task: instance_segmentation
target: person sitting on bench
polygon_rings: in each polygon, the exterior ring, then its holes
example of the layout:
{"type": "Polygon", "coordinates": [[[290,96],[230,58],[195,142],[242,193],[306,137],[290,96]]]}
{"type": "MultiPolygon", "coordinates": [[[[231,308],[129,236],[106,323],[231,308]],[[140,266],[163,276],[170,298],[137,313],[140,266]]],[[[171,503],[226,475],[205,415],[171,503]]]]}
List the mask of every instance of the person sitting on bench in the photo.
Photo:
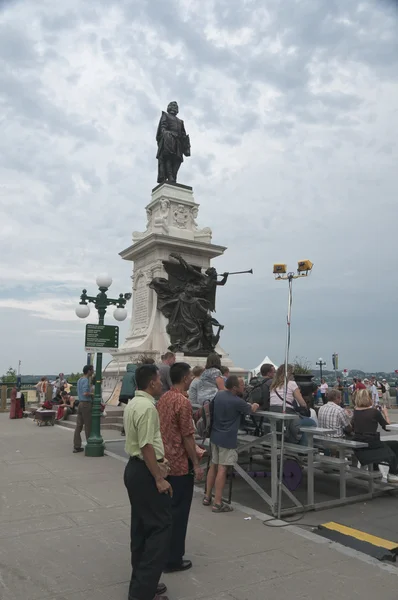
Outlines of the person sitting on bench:
{"type": "Polygon", "coordinates": [[[319,409],[318,418],[319,427],[329,429],[333,429],[336,431],[327,435],[334,438],[344,438],[346,434],[352,433],[352,429],[350,416],[346,410],[341,405],[342,399],[341,392],[336,389],[330,389],[328,396],[328,401],[319,409]]]}
{"type": "MultiPolygon", "coordinates": [[[[316,427],[315,421],[309,417],[310,412],[297,384],[294,380],[293,366],[288,364],[287,373],[286,408],[286,414],[297,414],[297,419],[288,421],[285,439],[288,443],[294,443],[307,446],[307,439],[305,433],[300,432],[300,427],[316,427]]],[[[283,412],[283,408],[285,388],[285,366],[283,363],[277,370],[270,388],[270,412],[283,412]]]]}
{"type": "Polygon", "coordinates": [[[387,410],[384,406],[382,410],[373,407],[373,401],[370,391],[366,390],[358,390],[356,394],[355,405],[352,422],[354,431],[354,440],[368,443],[368,448],[356,450],[355,454],[361,465],[365,465],[374,464],[378,470],[378,463],[387,463],[390,467],[387,479],[389,483],[398,484],[398,441],[392,440],[381,441],[380,434],[377,430],[379,425],[387,432],[387,427],[390,422],[387,410]]]}

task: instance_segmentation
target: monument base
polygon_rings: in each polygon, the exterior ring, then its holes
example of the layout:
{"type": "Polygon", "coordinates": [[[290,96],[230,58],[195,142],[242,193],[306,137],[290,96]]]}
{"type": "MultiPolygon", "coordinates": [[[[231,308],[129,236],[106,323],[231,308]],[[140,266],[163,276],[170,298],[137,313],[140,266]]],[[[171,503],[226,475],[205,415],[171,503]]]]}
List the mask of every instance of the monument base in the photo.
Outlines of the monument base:
{"type": "MultiPolygon", "coordinates": [[[[181,254],[186,261],[199,269],[207,270],[211,260],[223,254],[226,248],[212,243],[212,232],[210,228],[199,229],[197,221],[199,206],[194,200],[192,188],[184,185],[163,183],[153,189],[151,201],[146,208],[148,222],[146,232],[133,232],[133,244],[119,254],[122,258],[133,263],[132,287],[133,291],[133,310],[130,330],[124,343],[113,355],[113,359],[104,372],[103,389],[104,399],[108,400],[124,373],[128,363],[137,363],[142,355],[153,358],[157,363],[170,346],[170,339],[166,329],[168,322],[157,308],[157,294],[148,286],[154,277],[168,277],[163,265],[163,261],[168,261],[171,253],[181,254]]],[[[244,374],[245,370],[236,368],[232,361],[222,348],[218,346],[216,350],[221,356],[222,363],[230,368],[231,373],[244,374]]],[[[192,367],[197,365],[204,366],[206,362],[206,356],[185,356],[179,353],[178,359],[189,363],[192,367]]]]}

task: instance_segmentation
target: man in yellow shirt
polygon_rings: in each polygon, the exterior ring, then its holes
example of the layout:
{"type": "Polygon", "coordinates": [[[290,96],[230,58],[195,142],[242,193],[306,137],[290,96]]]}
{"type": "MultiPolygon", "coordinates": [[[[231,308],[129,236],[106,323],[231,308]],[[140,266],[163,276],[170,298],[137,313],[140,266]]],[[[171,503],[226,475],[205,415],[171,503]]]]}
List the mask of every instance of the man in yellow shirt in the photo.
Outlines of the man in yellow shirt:
{"type": "Polygon", "coordinates": [[[171,506],[172,487],[165,478],[168,474],[168,466],[164,459],[164,449],[160,431],[159,418],[154,398],[160,396],[162,387],[158,368],[154,365],[144,364],[137,368],[135,375],[137,389],[134,399],[129,401],[124,412],[124,425],[126,436],[125,449],[130,458],[125,470],[124,480],[128,493],[131,506],[131,551],[132,573],[129,590],[129,600],[153,600],[157,598],[165,598],[166,587],[158,582],[166,563],[170,544],[172,523],[171,506]]]}

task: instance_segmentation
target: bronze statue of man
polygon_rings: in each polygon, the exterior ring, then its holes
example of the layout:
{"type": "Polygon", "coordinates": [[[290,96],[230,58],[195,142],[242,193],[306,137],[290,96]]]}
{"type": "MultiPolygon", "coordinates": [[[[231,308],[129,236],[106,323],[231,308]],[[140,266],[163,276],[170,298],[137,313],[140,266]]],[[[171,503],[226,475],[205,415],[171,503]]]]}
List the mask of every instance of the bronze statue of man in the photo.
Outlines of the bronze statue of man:
{"type": "Polygon", "coordinates": [[[178,171],[183,160],[183,156],[190,156],[190,140],[185,131],[184,122],[177,117],[179,110],[177,102],[173,101],[167,106],[167,112],[162,112],[157,131],[156,139],[158,146],[157,156],[158,162],[158,183],[162,183],[167,182],[176,184],[178,171]]]}

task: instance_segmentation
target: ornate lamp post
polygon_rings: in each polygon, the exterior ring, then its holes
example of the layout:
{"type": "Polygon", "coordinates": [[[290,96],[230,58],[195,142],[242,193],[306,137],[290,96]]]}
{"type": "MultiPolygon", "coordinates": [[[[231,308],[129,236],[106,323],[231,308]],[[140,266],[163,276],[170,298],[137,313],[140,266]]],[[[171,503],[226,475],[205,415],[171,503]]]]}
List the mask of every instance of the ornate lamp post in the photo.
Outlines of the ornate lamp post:
{"type": "MultiPolygon", "coordinates": [[[[76,315],[80,318],[86,318],[90,313],[89,303],[93,303],[98,312],[98,324],[103,326],[107,307],[113,305],[117,306],[112,316],[118,321],[126,320],[127,314],[125,307],[127,301],[131,299],[131,293],[120,294],[118,299],[108,298],[106,293],[112,283],[112,278],[107,275],[99,275],[96,280],[99,290],[98,296],[88,296],[85,288],[80,297],[80,302],[76,309],[76,315]]],[[[97,351],[96,358],[95,385],[95,389],[92,410],[92,419],[91,432],[85,450],[85,455],[92,457],[99,457],[104,455],[104,444],[100,429],[102,389],[102,353],[97,351]]]]}
{"type": "Polygon", "coordinates": [[[320,377],[322,383],[322,369],[326,364],[326,363],[321,357],[320,359],[319,357],[318,362],[316,362],[316,366],[319,366],[320,372],[320,377]]]}

